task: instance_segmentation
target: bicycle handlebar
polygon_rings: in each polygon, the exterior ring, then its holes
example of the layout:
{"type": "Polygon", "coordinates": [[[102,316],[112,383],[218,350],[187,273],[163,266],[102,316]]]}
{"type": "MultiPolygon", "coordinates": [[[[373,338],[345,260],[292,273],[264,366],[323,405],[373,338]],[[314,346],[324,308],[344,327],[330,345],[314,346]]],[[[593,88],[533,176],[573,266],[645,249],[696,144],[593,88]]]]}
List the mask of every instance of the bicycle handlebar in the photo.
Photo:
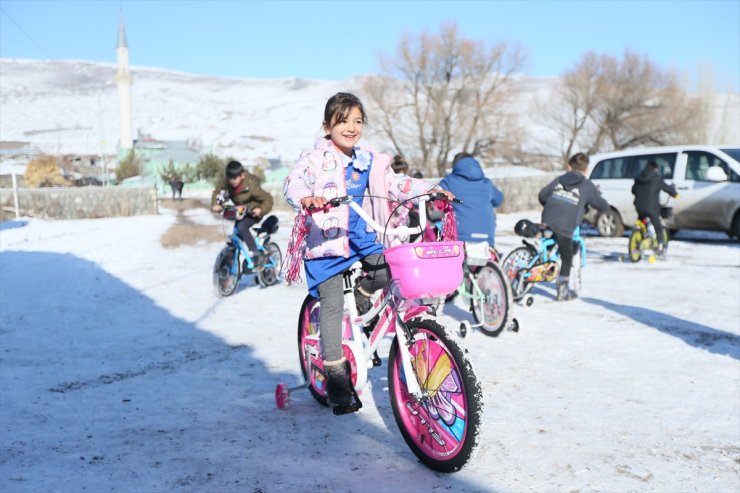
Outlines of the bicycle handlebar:
{"type": "MultiPolygon", "coordinates": [[[[416,227],[401,226],[394,228],[386,228],[377,223],[363,208],[354,201],[354,196],[349,195],[330,199],[324,207],[311,207],[305,208],[309,214],[327,210],[345,204],[349,205],[372,229],[379,233],[390,235],[407,235],[420,233],[424,231],[427,222],[426,213],[419,213],[420,224],[416,227]]],[[[446,195],[440,192],[432,192],[419,196],[419,210],[424,211],[423,207],[428,200],[440,200],[449,201],[446,195]]],[[[452,202],[462,203],[462,200],[455,198],[452,202]]]]}

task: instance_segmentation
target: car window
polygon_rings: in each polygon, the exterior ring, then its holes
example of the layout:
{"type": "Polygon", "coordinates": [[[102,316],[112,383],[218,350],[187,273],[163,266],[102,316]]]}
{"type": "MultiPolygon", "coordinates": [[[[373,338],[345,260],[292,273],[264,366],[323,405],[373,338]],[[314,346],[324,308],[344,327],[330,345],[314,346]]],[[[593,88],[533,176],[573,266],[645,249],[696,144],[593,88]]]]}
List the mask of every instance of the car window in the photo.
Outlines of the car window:
{"type": "Polygon", "coordinates": [[[737,161],[740,162],[740,148],[723,148],[721,150],[730,156],[737,161]]]}
{"type": "Polygon", "coordinates": [[[661,154],[655,154],[635,156],[632,159],[630,170],[630,177],[635,178],[640,174],[647,164],[648,162],[653,161],[657,163],[662,177],[668,179],[673,178],[677,153],[665,153],[661,154]]]}
{"type": "Polygon", "coordinates": [[[619,179],[627,177],[627,173],[628,157],[621,157],[617,158],[607,159],[601,161],[596,164],[590,176],[590,179],[619,179]]]}
{"type": "Polygon", "coordinates": [[[730,168],[722,159],[706,151],[687,151],[687,160],[685,177],[687,180],[706,181],[712,181],[707,178],[707,170],[713,166],[720,166],[724,171],[730,181],[735,182],[740,181],[740,177],[735,173],[730,168]]]}

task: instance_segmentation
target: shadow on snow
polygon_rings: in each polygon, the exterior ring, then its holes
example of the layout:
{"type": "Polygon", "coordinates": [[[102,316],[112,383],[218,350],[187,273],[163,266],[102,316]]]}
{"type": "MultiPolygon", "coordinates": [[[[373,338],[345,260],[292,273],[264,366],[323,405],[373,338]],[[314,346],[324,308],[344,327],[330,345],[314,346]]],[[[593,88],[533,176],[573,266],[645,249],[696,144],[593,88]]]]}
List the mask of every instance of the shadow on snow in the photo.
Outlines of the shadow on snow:
{"type": "MultiPolygon", "coordinates": [[[[440,475],[419,464],[395,427],[384,430],[369,424],[362,413],[390,411],[387,400],[379,411],[369,407],[353,416],[335,417],[307,394],[295,397],[288,412],[275,409],[275,383],[296,381],[295,373],[274,372],[246,345],[232,346],[188,321],[176,317],[147,297],[90,261],[68,254],[4,251],[0,257],[0,336],[2,340],[0,387],[3,408],[2,445],[0,449],[0,488],[7,491],[82,490],[169,491],[175,489],[221,491],[278,491],[301,484],[303,490],[324,489],[343,491],[452,488],[458,491],[486,491],[458,475],[440,475]]],[[[247,309],[243,326],[253,326],[247,309]]],[[[285,351],[297,351],[294,344],[285,351]]]]}
{"type": "Polygon", "coordinates": [[[671,315],[646,308],[618,304],[595,298],[583,297],[582,301],[595,305],[601,306],[670,335],[681,339],[687,344],[717,354],[730,356],[735,359],[740,360],[740,336],[691,321],[678,318],[671,315]]]}

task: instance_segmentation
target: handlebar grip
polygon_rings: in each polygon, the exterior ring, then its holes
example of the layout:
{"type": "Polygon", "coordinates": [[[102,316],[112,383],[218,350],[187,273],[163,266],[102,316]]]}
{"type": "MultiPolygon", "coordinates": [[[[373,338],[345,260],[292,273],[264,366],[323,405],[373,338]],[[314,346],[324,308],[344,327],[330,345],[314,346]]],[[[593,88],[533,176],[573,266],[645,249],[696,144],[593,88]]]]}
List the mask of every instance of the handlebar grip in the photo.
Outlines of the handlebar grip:
{"type": "MultiPolygon", "coordinates": [[[[434,200],[440,200],[449,201],[449,200],[446,195],[440,192],[433,192],[429,194],[431,199],[434,200]]],[[[460,204],[464,202],[462,200],[457,198],[452,198],[452,202],[460,204]]]]}
{"type": "Polygon", "coordinates": [[[313,214],[321,211],[325,211],[331,208],[337,207],[343,204],[351,201],[351,196],[343,196],[330,199],[326,202],[324,206],[320,207],[310,206],[304,208],[309,214],[313,214]]]}

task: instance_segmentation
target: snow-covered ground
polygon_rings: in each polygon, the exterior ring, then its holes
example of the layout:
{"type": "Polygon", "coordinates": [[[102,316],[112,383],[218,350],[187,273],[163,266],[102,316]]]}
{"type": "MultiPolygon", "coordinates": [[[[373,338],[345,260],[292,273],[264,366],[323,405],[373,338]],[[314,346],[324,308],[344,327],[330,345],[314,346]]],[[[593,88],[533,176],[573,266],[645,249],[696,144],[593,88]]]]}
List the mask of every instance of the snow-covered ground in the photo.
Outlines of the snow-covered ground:
{"type": "MultiPolygon", "coordinates": [[[[583,297],[568,303],[554,303],[551,285],[536,289],[533,307],[515,307],[521,330],[490,338],[474,331],[466,339],[485,394],[484,434],[474,460],[455,475],[438,474],[421,465],[405,444],[395,424],[388,399],[385,364],[370,373],[371,388],[362,395],[365,405],[359,413],[336,418],[304,392],[295,393],[288,411],[275,409],[274,390],[277,383],[299,384],[295,323],[306,285],[259,288],[246,282],[232,297],[217,299],[211,286],[211,267],[222,243],[164,248],[159,239],[178,220],[174,210],[162,207],[156,216],[70,221],[23,220],[0,223],[0,492],[160,491],[267,492],[339,491],[480,492],[571,491],[740,492],[740,247],[722,235],[694,235],[671,243],[669,260],[655,264],[619,262],[628,240],[589,237],[583,297]]],[[[498,248],[506,252],[520,242],[511,232],[517,218],[538,216],[535,212],[499,216],[498,248]]],[[[471,317],[460,300],[444,308],[444,321],[452,326],[471,317]]],[[[202,226],[219,224],[206,209],[191,209],[184,218],[202,226]]],[[[292,217],[282,212],[277,241],[285,247],[292,217]]]]}

